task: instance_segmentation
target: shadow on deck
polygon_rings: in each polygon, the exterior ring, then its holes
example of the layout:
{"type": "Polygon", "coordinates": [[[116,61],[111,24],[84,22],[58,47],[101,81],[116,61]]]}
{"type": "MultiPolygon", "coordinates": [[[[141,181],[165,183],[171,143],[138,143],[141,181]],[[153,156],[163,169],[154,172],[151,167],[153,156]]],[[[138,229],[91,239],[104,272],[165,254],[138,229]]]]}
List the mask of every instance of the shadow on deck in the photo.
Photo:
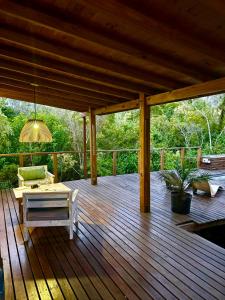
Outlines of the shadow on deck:
{"type": "Polygon", "coordinates": [[[170,212],[169,193],[159,181],[157,175],[153,172],[151,181],[152,197],[152,211],[149,215],[139,213],[138,174],[99,178],[99,186],[91,186],[88,179],[65,183],[71,187],[80,189],[79,200],[79,226],[74,232],[74,240],[68,241],[68,231],[64,228],[40,228],[30,231],[30,238],[28,244],[23,244],[22,225],[18,223],[18,210],[17,203],[11,191],[2,192],[0,204],[0,232],[1,250],[4,262],[6,299],[53,299],[156,299],[225,299],[225,250],[196,235],[177,227],[176,224],[194,220],[200,223],[217,219],[225,218],[225,193],[221,191],[215,199],[201,196],[194,197],[192,204],[192,211],[190,215],[184,217],[170,212]]]}

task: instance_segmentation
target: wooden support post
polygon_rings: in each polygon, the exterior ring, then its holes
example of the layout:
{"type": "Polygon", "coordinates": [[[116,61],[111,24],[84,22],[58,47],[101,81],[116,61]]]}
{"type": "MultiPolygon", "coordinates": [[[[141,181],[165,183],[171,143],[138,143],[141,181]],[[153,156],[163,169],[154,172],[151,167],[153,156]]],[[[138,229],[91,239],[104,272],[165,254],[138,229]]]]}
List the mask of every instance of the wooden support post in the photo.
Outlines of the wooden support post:
{"type": "Polygon", "coordinates": [[[139,105],[140,109],[140,208],[141,212],[149,212],[150,210],[150,113],[149,106],[147,106],[146,99],[143,93],[140,93],[140,101],[139,105]]]}
{"type": "Polygon", "coordinates": [[[87,153],[86,136],[86,114],[82,114],[83,120],[83,170],[84,178],[87,178],[87,153]]]}
{"type": "Polygon", "coordinates": [[[96,185],[97,183],[97,159],[96,140],[96,117],[95,113],[93,109],[90,109],[90,151],[91,169],[91,183],[92,185],[96,185]]]}
{"type": "Polygon", "coordinates": [[[55,153],[52,155],[53,161],[53,171],[55,178],[54,177],[54,182],[57,183],[58,181],[58,160],[57,153],[55,153]]]}
{"type": "Polygon", "coordinates": [[[185,154],[185,148],[182,147],[180,150],[180,161],[182,168],[184,164],[185,154]]]}
{"type": "Polygon", "coordinates": [[[24,157],[21,153],[19,156],[19,166],[22,167],[24,166],[24,157]]]}
{"type": "Polygon", "coordinates": [[[202,155],[202,149],[200,146],[197,151],[197,168],[200,168],[201,161],[202,155]]]}
{"type": "Polygon", "coordinates": [[[115,151],[113,151],[113,176],[116,176],[117,172],[117,152],[115,151]]]}
{"type": "Polygon", "coordinates": [[[164,170],[165,164],[165,153],[164,149],[161,149],[160,152],[160,170],[164,170]]]}

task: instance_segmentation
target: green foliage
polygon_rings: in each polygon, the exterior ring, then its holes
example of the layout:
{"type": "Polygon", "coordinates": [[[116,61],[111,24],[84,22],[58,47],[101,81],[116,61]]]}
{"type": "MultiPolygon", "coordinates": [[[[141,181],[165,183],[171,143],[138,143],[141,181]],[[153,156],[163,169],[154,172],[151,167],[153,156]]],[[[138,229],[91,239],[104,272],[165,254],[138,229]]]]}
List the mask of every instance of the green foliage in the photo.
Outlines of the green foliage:
{"type": "MultiPolygon", "coordinates": [[[[151,171],[159,170],[160,164],[160,153],[159,148],[165,148],[201,146],[204,154],[216,154],[225,153],[225,95],[192,100],[151,107],[151,171]]],[[[22,128],[27,120],[33,117],[33,104],[23,102],[1,99],[0,104],[0,153],[34,152],[48,152],[74,150],[82,153],[83,147],[82,118],[79,113],[37,105],[38,118],[43,119],[46,123],[53,135],[53,143],[34,143],[30,144],[24,143],[19,143],[19,136],[22,128]]],[[[97,117],[97,148],[100,150],[139,149],[139,110],[134,110],[105,116],[97,117]]],[[[68,180],[82,178],[83,170],[83,158],[81,154],[61,156],[59,160],[59,175],[61,180],[68,180]]],[[[133,173],[138,171],[138,158],[137,151],[120,151],[117,156],[117,174],[133,173]]],[[[98,151],[98,176],[112,175],[112,152],[104,152],[98,151]]],[[[47,164],[49,170],[53,173],[52,157],[48,156],[25,157],[25,166],[47,164]]],[[[178,150],[165,150],[165,169],[174,169],[180,160],[180,154],[178,150]]],[[[14,166],[18,164],[18,157],[0,158],[0,172],[6,173],[5,166],[14,166]]],[[[186,158],[193,169],[196,167],[196,149],[186,151],[186,158]]],[[[87,147],[89,144],[89,133],[87,128],[87,147]]],[[[90,163],[88,158],[88,171],[90,174],[90,163]]],[[[13,184],[17,181],[14,175],[13,184]]]]}
{"type": "Polygon", "coordinates": [[[5,164],[0,171],[0,189],[11,188],[9,187],[16,186],[18,181],[17,177],[18,165],[14,164],[5,164]]]}

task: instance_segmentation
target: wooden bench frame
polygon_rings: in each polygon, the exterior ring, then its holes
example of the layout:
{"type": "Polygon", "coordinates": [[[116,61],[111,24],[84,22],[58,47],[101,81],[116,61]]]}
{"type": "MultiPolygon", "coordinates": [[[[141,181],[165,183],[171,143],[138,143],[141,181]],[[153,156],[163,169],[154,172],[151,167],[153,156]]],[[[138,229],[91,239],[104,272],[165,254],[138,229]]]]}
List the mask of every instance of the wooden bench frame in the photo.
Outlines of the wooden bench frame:
{"type": "Polygon", "coordinates": [[[28,193],[23,193],[23,208],[24,230],[24,240],[27,241],[28,239],[28,227],[38,227],[59,226],[69,226],[69,230],[70,238],[71,240],[73,237],[73,221],[75,216],[75,222],[77,225],[78,219],[78,211],[77,198],[78,190],[73,191],[73,195],[71,191],[66,192],[64,191],[50,192],[28,193]],[[51,220],[27,220],[27,213],[29,208],[56,208],[59,207],[68,207],[68,219],[51,220]],[[41,199],[34,201],[29,201],[33,199],[41,199]],[[46,201],[50,199],[52,201],[46,201]]]}

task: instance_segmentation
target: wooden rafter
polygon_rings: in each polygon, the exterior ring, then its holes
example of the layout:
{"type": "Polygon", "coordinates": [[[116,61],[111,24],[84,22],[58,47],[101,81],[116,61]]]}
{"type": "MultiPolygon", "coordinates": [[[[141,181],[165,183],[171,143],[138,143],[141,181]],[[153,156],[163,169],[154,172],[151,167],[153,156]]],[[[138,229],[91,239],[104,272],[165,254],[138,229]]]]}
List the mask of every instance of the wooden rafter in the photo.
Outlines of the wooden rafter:
{"type": "MultiPolygon", "coordinates": [[[[76,92],[72,93],[64,90],[63,92],[56,87],[57,88],[51,88],[47,87],[44,85],[39,85],[36,90],[41,93],[42,92],[50,95],[62,97],[69,100],[74,100],[83,101],[84,103],[95,104],[103,105],[109,103],[109,102],[114,103],[118,103],[124,99],[113,97],[107,97],[106,95],[105,99],[103,96],[95,97],[88,97],[90,96],[80,94],[76,92]]],[[[3,78],[1,72],[0,75],[0,84],[3,84],[9,86],[9,88],[21,88],[26,89],[29,93],[29,91],[34,90],[33,89],[30,84],[31,83],[25,83],[15,79],[9,79],[4,77],[3,78]]]]}
{"type": "Polygon", "coordinates": [[[26,65],[24,65],[20,62],[16,61],[16,69],[14,63],[9,61],[5,59],[1,59],[0,70],[4,77],[4,70],[6,73],[6,78],[16,78],[11,76],[13,72],[17,79],[26,82],[30,82],[31,80],[36,83],[42,85],[44,81],[47,86],[51,83],[57,88],[60,84],[65,86],[62,90],[66,90],[69,86],[82,88],[86,91],[92,91],[119,97],[127,99],[131,99],[134,97],[135,93],[112,87],[102,85],[84,80],[79,79],[70,77],[66,75],[60,77],[60,74],[49,71],[37,69],[35,71],[35,75],[33,69],[26,65]]]}
{"type": "Polygon", "coordinates": [[[15,18],[15,19],[25,21],[32,25],[59,33],[69,37],[70,38],[74,38],[90,42],[94,45],[99,45],[104,46],[105,50],[113,50],[119,53],[123,53],[130,57],[135,57],[147,63],[148,62],[161,66],[169,70],[174,70],[179,73],[187,75],[191,77],[203,80],[207,76],[197,70],[199,69],[190,68],[190,65],[186,64],[186,65],[181,61],[170,58],[170,59],[161,54],[155,52],[154,50],[147,47],[144,48],[143,45],[134,47],[134,44],[126,43],[121,39],[115,39],[112,35],[108,36],[95,31],[80,24],[76,25],[62,19],[60,21],[55,17],[33,9],[11,1],[9,1],[0,7],[0,12],[4,15],[15,18]]]}
{"type": "Polygon", "coordinates": [[[119,64],[109,60],[83,52],[79,50],[61,46],[58,43],[57,45],[51,42],[47,42],[37,38],[33,36],[29,39],[26,34],[15,31],[10,30],[6,28],[0,28],[0,40],[4,41],[9,42],[14,45],[31,51],[35,51],[40,54],[46,55],[46,54],[56,59],[58,58],[68,63],[75,63],[78,67],[80,64],[84,64],[88,67],[96,67],[101,71],[105,71],[110,72],[114,75],[118,75],[123,76],[127,78],[132,78],[136,80],[142,81],[148,85],[152,85],[153,88],[161,88],[169,90],[183,84],[178,81],[162,76],[160,76],[155,73],[138,70],[137,68],[133,68],[123,64],[119,64]]]}
{"type": "Polygon", "coordinates": [[[133,92],[137,92],[141,90],[146,91],[147,94],[151,94],[154,90],[150,86],[135,82],[130,81],[126,79],[119,78],[111,76],[91,70],[84,69],[78,66],[73,66],[70,64],[62,62],[61,61],[48,58],[38,55],[34,55],[30,52],[23,51],[18,49],[7,46],[1,45],[0,54],[0,58],[4,58],[14,63],[18,62],[22,62],[23,64],[44,70],[48,70],[56,72],[60,74],[65,74],[72,77],[79,78],[87,79],[91,81],[97,82],[102,84],[119,88],[133,92]]]}

